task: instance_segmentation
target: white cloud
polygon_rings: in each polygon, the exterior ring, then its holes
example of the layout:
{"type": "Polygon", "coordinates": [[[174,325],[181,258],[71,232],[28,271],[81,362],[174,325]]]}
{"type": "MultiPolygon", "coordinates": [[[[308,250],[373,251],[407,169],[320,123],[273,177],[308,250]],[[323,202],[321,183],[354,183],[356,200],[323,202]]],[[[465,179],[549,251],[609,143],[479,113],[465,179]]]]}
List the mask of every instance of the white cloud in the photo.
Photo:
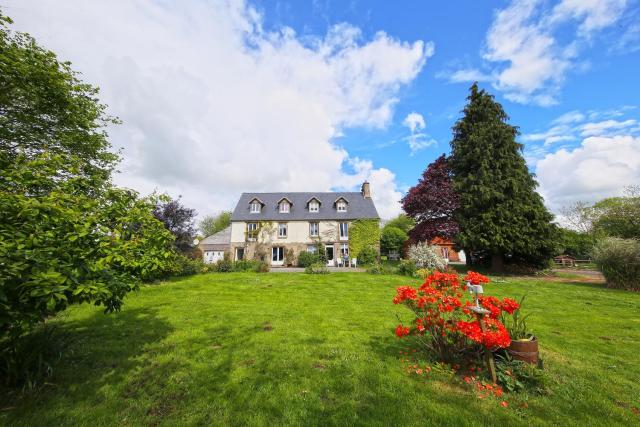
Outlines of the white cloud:
{"type": "Polygon", "coordinates": [[[425,129],[426,126],[424,118],[420,113],[412,112],[405,117],[402,124],[410,130],[410,134],[403,139],[407,142],[410,149],[410,155],[414,155],[416,152],[433,145],[437,145],[437,141],[429,137],[429,135],[421,131],[425,129]]]}
{"type": "Polygon", "coordinates": [[[454,71],[453,73],[442,73],[437,77],[444,77],[455,83],[466,82],[476,82],[491,81],[493,77],[473,68],[454,71]]]}
{"type": "Polygon", "coordinates": [[[598,122],[586,123],[580,127],[582,136],[591,136],[607,134],[611,131],[618,131],[632,127],[637,125],[639,123],[634,119],[629,119],[624,121],[612,120],[607,120],[598,122]]]}
{"type": "MultiPolygon", "coordinates": [[[[19,30],[30,32],[43,44],[74,64],[74,68],[83,72],[83,78],[101,87],[101,98],[125,124],[110,130],[112,144],[124,148],[124,160],[116,182],[146,192],[156,189],[182,195],[185,203],[198,209],[202,214],[232,207],[241,191],[328,190],[352,178],[342,168],[351,158],[334,140],[347,127],[383,128],[390,122],[400,88],[414,80],[434,50],[432,43],[399,41],[382,32],[365,41],[359,29],[345,23],[331,28],[325,37],[300,37],[289,27],[273,33],[262,29],[262,15],[241,1],[191,2],[133,1],[65,1],[9,0],[7,9],[19,30]]],[[[384,187],[379,192],[394,197],[376,199],[380,212],[392,212],[397,206],[393,173],[372,166],[359,173],[359,178],[369,178],[374,186],[384,187]]]]}
{"type": "Polygon", "coordinates": [[[425,128],[425,122],[424,118],[420,113],[412,112],[407,115],[403,121],[403,125],[409,128],[413,134],[416,130],[421,130],[425,128]]]}
{"type": "Polygon", "coordinates": [[[579,147],[572,150],[562,149],[554,153],[548,154],[536,163],[536,170],[537,178],[540,184],[540,192],[544,197],[548,206],[555,211],[578,201],[592,202],[608,197],[621,195],[625,186],[640,182],[640,137],[627,136],[591,137],[585,139],[579,147]]]}
{"type": "Polygon", "coordinates": [[[626,5],[626,0],[563,0],[551,9],[546,7],[547,3],[541,0],[513,0],[507,7],[497,12],[486,37],[486,44],[482,57],[494,69],[488,74],[466,69],[451,73],[449,79],[454,82],[481,80],[477,76],[489,78],[495,88],[504,93],[505,98],[518,103],[530,103],[545,106],[557,104],[557,95],[568,71],[572,69],[582,69],[587,65],[577,60],[578,55],[589,38],[596,32],[614,24],[622,15],[626,5]],[[564,43],[559,42],[556,33],[576,22],[580,24],[574,38],[564,43]]]}

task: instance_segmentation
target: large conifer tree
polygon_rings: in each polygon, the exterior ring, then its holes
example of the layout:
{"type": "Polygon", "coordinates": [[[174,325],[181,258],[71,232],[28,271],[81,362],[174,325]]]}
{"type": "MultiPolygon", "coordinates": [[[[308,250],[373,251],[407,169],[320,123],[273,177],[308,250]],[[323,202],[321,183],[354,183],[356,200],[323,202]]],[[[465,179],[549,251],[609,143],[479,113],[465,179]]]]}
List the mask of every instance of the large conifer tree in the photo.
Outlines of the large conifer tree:
{"type": "Polygon", "coordinates": [[[485,251],[491,255],[492,270],[502,270],[505,257],[515,262],[533,265],[541,265],[553,255],[556,239],[556,227],[551,223],[553,216],[544,206],[542,198],[536,191],[537,183],[528,169],[522,154],[523,146],[515,141],[519,130],[508,123],[508,116],[492,96],[474,83],[470,90],[468,102],[463,111],[464,115],[453,127],[452,153],[449,161],[454,175],[454,188],[460,199],[460,206],[454,214],[461,230],[457,236],[457,244],[468,251],[485,251]]]}

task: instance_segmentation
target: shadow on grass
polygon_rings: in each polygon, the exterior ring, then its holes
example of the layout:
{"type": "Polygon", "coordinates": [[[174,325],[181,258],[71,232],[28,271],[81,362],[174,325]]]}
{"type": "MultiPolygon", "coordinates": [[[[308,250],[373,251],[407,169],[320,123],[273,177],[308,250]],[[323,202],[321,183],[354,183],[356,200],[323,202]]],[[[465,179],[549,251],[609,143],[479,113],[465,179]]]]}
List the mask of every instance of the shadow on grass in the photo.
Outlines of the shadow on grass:
{"type": "Polygon", "coordinates": [[[154,308],[126,309],[116,314],[106,315],[97,309],[91,317],[82,320],[62,321],[59,328],[70,337],[70,343],[64,352],[61,361],[56,364],[50,382],[36,393],[22,394],[13,392],[0,415],[0,424],[5,422],[9,425],[28,425],[36,420],[27,421],[34,407],[50,407],[58,410],[39,410],[40,417],[37,421],[38,425],[68,425],[77,423],[79,415],[86,417],[85,421],[91,420],[91,413],[81,413],[104,403],[104,390],[115,385],[126,383],[129,376],[144,365],[148,355],[162,349],[162,340],[171,333],[172,327],[169,323],[156,317],[158,311],[154,308]]]}

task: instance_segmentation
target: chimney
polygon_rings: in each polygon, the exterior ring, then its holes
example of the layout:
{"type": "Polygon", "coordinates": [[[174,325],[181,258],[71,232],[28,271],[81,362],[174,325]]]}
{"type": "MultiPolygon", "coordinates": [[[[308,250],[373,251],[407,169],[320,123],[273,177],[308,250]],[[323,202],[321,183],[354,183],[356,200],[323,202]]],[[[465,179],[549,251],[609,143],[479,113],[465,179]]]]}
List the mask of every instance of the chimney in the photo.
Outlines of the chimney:
{"type": "Polygon", "coordinates": [[[361,190],[361,194],[362,194],[364,198],[369,198],[370,200],[371,196],[370,185],[368,181],[365,181],[362,185],[361,190]]]}

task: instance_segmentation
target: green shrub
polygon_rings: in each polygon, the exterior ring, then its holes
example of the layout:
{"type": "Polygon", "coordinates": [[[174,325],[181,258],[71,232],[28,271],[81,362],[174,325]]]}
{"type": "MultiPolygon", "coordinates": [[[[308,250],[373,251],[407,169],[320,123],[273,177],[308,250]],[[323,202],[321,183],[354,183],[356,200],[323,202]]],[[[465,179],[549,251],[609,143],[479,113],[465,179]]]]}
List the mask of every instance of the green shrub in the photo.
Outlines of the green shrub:
{"type": "Polygon", "coordinates": [[[260,261],[248,260],[238,260],[233,263],[233,266],[232,271],[237,272],[241,272],[252,271],[259,262],[260,261]]]}
{"type": "Polygon", "coordinates": [[[41,324],[27,334],[11,338],[6,336],[0,344],[0,376],[4,386],[13,387],[19,386],[24,391],[34,390],[52,376],[55,363],[61,359],[63,352],[69,341],[69,336],[59,329],[46,324],[41,324]]]}
{"type": "Polygon", "coordinates": [[[370,265],[376,262],[378,256],[378,252],[373,246],[368,246],[360,250],[357,256],[358,264],[361,265],[370,265]]]}
{"type": "Polygon", "coordinates": [[[315,263],[305,268],[305,273],[310,274],[326,274],[330,273],[326,265],[321,263],[315,263]]]}
{"type": "Polygon", "coordinates": [[[176,276],[186,276],[203,273],[204,269],[204,264],[202,259],[192,259],[186,256],[182,255],[177,255],[175,258],[175,263],[173,269],[172,274],[176,276]]]}
{"type": "Polygon", "coordinates": [[[372,274],[384,274],[383,266],[380,264],[376,264],[378,263],[374,264],[373,264],[366,269],[367,273],[372,274]]]}
{"type": "Polygon", "coordinates": [[[217,261],[215,270],[216,272],[225,273],[234,271],[234,266],[233,262],[227,259],[223,259],[218,261],[217,261]]]}
{"type": "Polygon", "coordinates": [[[640,241],[633,239],[611,238],[606,238],[597,242],[592,251],[592,256],[593,260],[605,277],[608,287],[631,290],[640,290],[640,241]]]}
{"type": "Polygon", "coordinates": [[[254,264],[253,271],[257,273],[265,273],[269,272],[270,268],[268,263],[264,261],[260,261],[254,264]]]}
{"type": "Polygon", "coordinates": [[[442,271],[446,268],[446,264],[443,258],[438,254],[437,247],[424,242],[420,242],[410,246],[408,250],[408,258],[414,261],[416,265],[422,268],[435,269],[442,271]]]}
{"type": "Polygon", "coordinates": [[[502,385],[506,391],[511,393],[527,391],[536,394],[544,394],[547,390],[547,378],[543,370],[531,364],[518,360],[513,359],[507,352],[496,355],[496,371],[498,383],[502,385]]]}
{"type": "Polygon", "coordinates": [[[300,267],[305,268],[313,264],[320,263],[320,258],[317,254],[305,251],[302,251],[298,256],[297,264],[299,268],[300,267]]]}
{"type": "Polygon", "coordinates": [[[415,277],[417,273],[417,269],[415,261],[411,260],[402,260],[398,265],[397,270],[397,274],[406,276],[415,277]]]}

